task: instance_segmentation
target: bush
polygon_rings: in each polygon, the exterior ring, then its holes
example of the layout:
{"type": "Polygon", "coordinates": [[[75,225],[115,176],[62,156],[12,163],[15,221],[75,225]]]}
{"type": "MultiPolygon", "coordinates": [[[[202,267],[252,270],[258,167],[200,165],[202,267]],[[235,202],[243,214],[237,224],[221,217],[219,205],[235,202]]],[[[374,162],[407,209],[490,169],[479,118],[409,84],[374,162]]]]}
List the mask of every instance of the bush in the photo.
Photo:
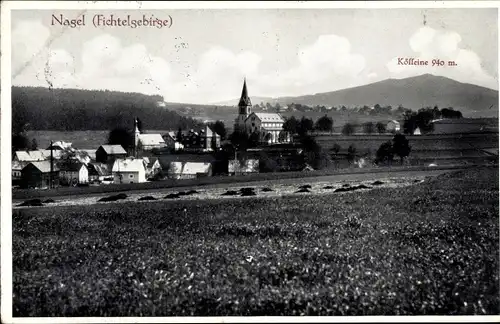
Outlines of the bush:
{"type": "Polygon", "coordinates": [[[348,136],[354,134],[355,130],[354,125],[350,123],[346,123],[343,127],[342,132],[342,134],[348,136]]]}

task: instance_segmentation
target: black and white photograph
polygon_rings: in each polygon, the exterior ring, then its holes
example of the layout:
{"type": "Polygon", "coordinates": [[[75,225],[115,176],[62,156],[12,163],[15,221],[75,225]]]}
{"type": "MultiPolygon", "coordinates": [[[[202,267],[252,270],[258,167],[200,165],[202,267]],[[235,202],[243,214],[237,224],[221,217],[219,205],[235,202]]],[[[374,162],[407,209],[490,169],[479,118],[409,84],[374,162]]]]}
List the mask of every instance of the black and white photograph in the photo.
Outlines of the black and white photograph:
{"type": "Polygon", "coordinates": [[[498,5],[482,1],[404,2],[194,2],[39,2],[7,1],[2,4],[2,253],[2,322],[85,323],[88,318],[137,323],[151,320],[258,321],[271,316],[284,321],[331,320],[407,321],[409,315],[423,321],[500,321],[499,242],[499,156],[498,5]]]}

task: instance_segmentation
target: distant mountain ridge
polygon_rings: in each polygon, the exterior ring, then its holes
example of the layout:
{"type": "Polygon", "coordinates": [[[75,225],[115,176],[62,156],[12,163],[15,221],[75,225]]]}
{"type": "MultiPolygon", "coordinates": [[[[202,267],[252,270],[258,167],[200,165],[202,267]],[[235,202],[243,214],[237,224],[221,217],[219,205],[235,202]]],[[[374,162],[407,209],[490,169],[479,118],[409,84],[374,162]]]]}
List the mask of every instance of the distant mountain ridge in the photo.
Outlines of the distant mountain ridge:
{"type": "MultiPolygon", "coordinates": [[[[461,111],[465,116],[478,117],[487,117],[498,116],[498,91],[472,84],[462,83],[445,77],[428,74],[401,79],[389,79],[365,85],[334,91],[301,96],[272,98],[260,97],[251,97],[252,103],[269,102],[273,104],[288,105],[292,103],[314,106],[318,105],[331,106],[372,106],[376,104],[384,106],[390,105],[396,107],[401,104],[406,108],[417,110],[423,107],[452,107],[461,111]]],[[[238,102],[236,99],[224,103],[238,102]]]]}

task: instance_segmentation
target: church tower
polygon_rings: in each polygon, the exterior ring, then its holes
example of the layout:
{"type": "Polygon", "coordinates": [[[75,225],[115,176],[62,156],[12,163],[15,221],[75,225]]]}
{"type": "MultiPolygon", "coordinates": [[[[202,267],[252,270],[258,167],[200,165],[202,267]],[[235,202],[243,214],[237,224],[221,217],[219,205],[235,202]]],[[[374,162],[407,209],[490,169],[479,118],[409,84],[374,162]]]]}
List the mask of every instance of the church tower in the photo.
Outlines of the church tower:
{"type": "Polygon", "coordinates": [[[245,121],[250,114],[251,114],[251,110],[252,106],[251,101],[248,95],[248,92],[246,83],[246,79],[245,77],[242,92],[239,102],[238,107],[238,116],[235,121],[235,130],[245,130],[245,121]]]}

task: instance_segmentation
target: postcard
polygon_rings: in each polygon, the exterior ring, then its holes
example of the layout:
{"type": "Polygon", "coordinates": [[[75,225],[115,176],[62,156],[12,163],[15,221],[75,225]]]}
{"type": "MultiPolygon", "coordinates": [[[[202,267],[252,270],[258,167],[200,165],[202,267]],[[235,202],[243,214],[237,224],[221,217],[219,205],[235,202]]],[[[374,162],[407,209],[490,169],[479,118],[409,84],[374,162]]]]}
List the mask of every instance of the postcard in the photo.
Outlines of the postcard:
{"type": "Polygon", "coordinates": [[[498,2],[411,2],[45,2],[13,1],[2,3],[1,208],[2,321],[6,323],[62,323],[221,322],[500,321],[499,264],[498,2]]]}

